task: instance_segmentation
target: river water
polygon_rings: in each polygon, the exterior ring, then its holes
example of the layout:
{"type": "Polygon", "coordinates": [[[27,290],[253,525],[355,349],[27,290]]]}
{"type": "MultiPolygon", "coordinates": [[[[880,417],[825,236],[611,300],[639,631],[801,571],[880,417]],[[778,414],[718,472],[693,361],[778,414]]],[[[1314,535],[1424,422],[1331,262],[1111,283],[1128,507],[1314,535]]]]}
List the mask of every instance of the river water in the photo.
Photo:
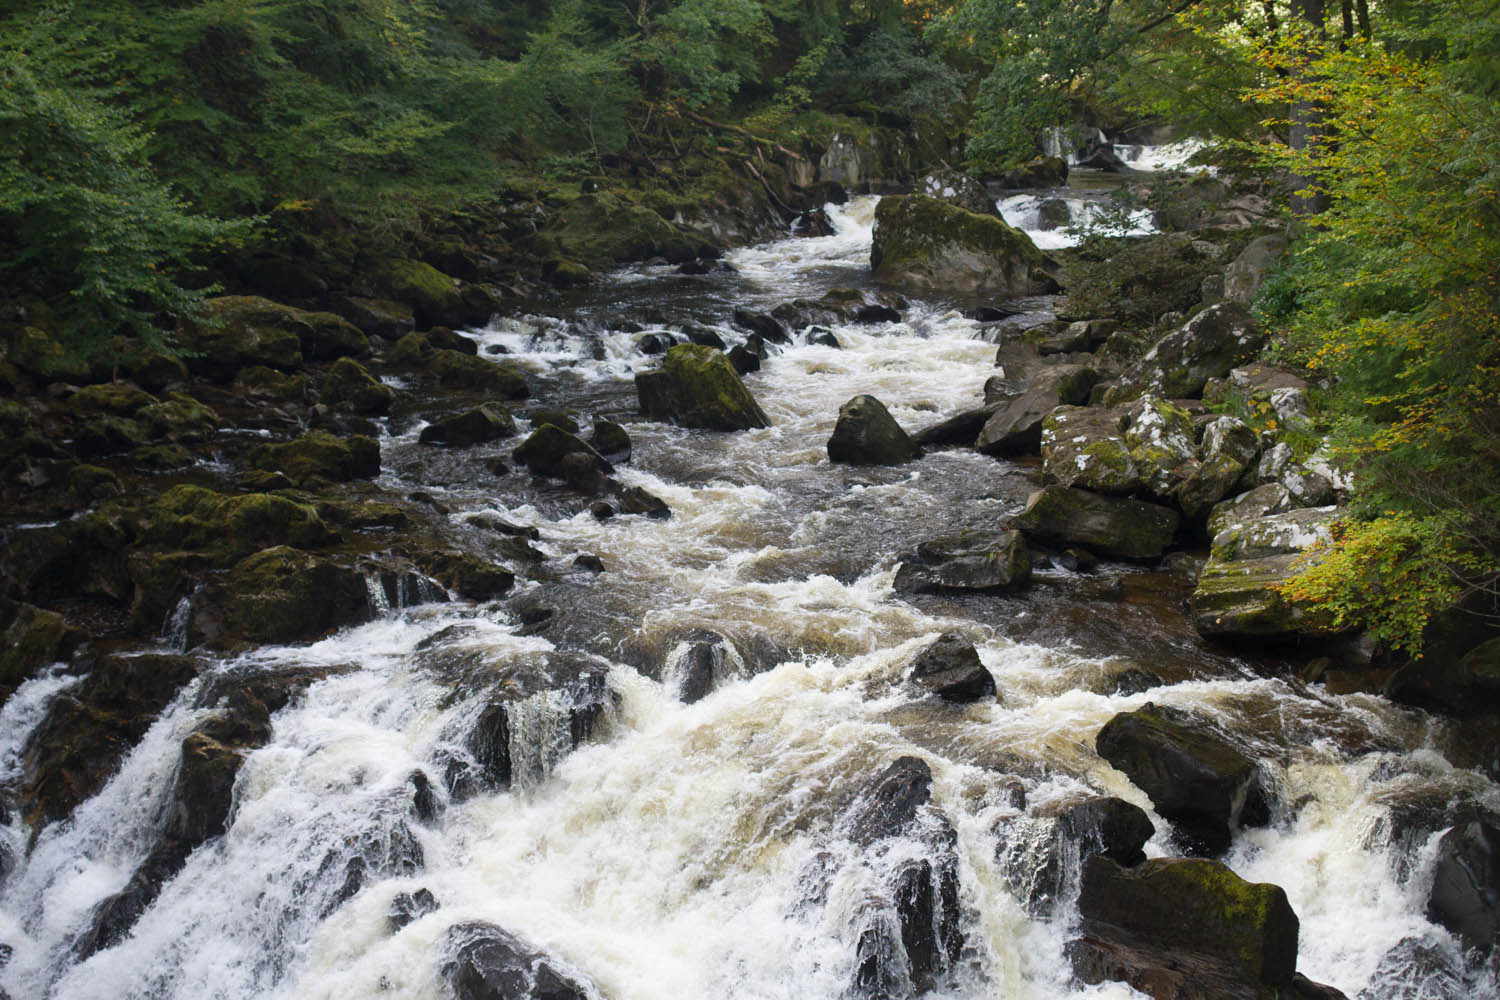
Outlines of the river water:
{"type": "MultiPolygon", "coordinates": [[[[1184,623],[1185,571],[1106,565],[1091,577],[1045,569],[1027,595],[905,598],[892,592],[896,561],[925,537],[1000,524],[1036,485],[1037,469],[962,451],[938,451],[894,470],[830,466],[824,448],[842,402],[871,392],[910,430],[977,403],[995,354],[976,323],[942,303],[911,302],[903,322],[833,328],[842,349],[796,342],[745,379],[773,422],[769,429],[722,435],[645,422],[636,417],[632,370],[648,363],[616,321],[706,322],[734,341],[727,314],[866,283],[874,197],[830,208],[835,236],[774,242],[730,254],[734,272],[694,278],[643,265],[545,315],[504,319],[470,335],[532,369],[542,401],[623,420],[635,446],[619,477],[666,500],[673,517],[596,519],[567,491],[492,479],[473,454],[419,448],[420,419],[388,426],[381,486],[435,496],[461,536],[483,512],[540,529],[539,547],[563,567],[578,552],[601,558],[603,575],[561,572],[520,586],[557,613],[549,630],[526,636],[509,604],[416,604],[309,646],[261,649],[214,665],[216,671],[335,668],[274,718],[274,735],[240,770],[229,832],[199,848],[121,943],[79,963],[71,946],[98,902],[121,888],[154,843],[181,740],[203,716],[190,687],[162,715],[105,789],[66,822],[46,828],[4,885],[0,940],[12,949],[0,985],[21,998],[435,998],[447,995],[441,972],[445,931],[464,920],[491,921],[559,959],[611,1000],[843,998],[853,977],[858,934],[886,906],[891,873],[931,849],[921,838],[861,848],[840,823],[853,795],[899,756],[916,755],[931,766],[933,806],[953,827],[965,947],[932,996],[1018,1000],[1134,997],[1128,987],[1074,983],[1063,951],[1077,917],[1070,901],[1032,913],[997,850],[997,828],[1023,847],[1049,805],[1088,793],[1120,796],[1150,811],[1150,801],[1092,751],[1094,735],[1114,714],[1153,701],[1203,712],[1261,760],[1276,789],[1275,823],[1237,835],[1227,862],[1247,878],[1282,885],[1301,920],[1300,972],[1368,1000],[1499,996],[1492,973],[1467,974],[1452,937],[1423,917],[1435,838],[1391,841],[1391,810],[1400,803],[1467,799],[1500,810],[1500,789],[1445,760],[1445,727],[1367,695],[1336,696],[1283,679],[1288,664],[1202,643],[1184,623]],[[607,676],[606,710],[586,743],[569,752],[569,693],[546,690],[512,707],[513,788],[452,803],[429,823],[412,820],[410,775],[421,769],[433,777],[482,707],[432,669],[433,657],[501,670],[567,653],[593,661],[607,676]],[[911,654],[945,630],[973,640],[1001,698],[961,708],[931,703],[901,682],[911,654]],[[715,665],[716,690],[692,705],[680,700],[683,641],[694,629],[712,629],[735,646],[715,665]],[[430,889],[440,908],[393,933],[387,915],[396,893],[430,889]],[[1144,694],[1112,693],[1130,668],[1151,670],[1166,683],[1144,694]],[[342,901],[348,859],[374,859],[361,890],[342,901]],[[1426,949],[1426,966],[1400,957],[1426,949]]],[[[0,781],[15,777],[25,735],[70,678],[42,677],[23,686],[0,714],[0,781]]],[[[1156,815],[1150,855],[1174,852],[1156,815]]],[[[17,850],[28,836],[17,821],[4,835],[17,850]]]]}

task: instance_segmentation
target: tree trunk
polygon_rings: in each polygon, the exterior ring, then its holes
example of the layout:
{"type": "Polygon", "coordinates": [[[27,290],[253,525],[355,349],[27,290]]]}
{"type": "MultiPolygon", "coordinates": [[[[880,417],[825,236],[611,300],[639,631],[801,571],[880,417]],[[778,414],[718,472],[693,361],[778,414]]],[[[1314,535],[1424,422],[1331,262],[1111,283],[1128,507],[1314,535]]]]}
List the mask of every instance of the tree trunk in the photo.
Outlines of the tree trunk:
{"type": "MultiPolygon", "coordinates": [[[[1322,111],[1312,102],[1300,101],[1293,104],[1290,110],[1290,127],[1289,144],[1293,149],[1304,150],[1317,132],[1322,120],[1322,111]]],[[[1328,208],[1328,198],[1326,194],[1312,190],[1313,177],[1293,176],[1292,210],[1300,216],[1315,216],[1328,208]]],[[[1290,0],[1293,19],[1303,23],[1315,38],[1323,37],[1326,12],[1324,0],[1290,0]]],[[[1299,76],[1305,76],[1310,71],[1304,61],[1296,71],[1299,76]]]]}

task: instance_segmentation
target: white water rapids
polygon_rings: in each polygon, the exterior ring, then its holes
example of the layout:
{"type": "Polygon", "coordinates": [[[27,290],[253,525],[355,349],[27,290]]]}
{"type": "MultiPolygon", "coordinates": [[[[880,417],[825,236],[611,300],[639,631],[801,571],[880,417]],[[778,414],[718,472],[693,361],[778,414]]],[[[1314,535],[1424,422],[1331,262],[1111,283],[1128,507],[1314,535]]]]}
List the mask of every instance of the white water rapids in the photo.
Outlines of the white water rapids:
{"type": "MultiPolygon", "coordinates": [[[[1238,834],[1228,862],[1245,877],[1282,885],[1301,919],[1300,972],[1366,1000],[1436,1000],[1441,983],[1381,963],[1403,941],[1428,947],[1461,966],[1453,938],[1423,917],[1431,845],[1406,853],[1379,835],[1391,803],[1410,790],[1439,791],[1500,809],[1500,790],[1435,754],[1441,727],[1369,696],[1337,697],[1252,673],[1233,659],[1172,638],[1151,649],[1186,662],[1170,685],[1132,696],[1108,693],[1126,666],[1156,667],[1152,652],[1069,637],[1047,602],[910,601],[892,592],[895,555],[924,537],[1002,521],[1025,495],[1026,472],[969,451],[937,452],[899,470],[830,467],[824,448],[842,402],[871,392],[909,429],[977,403],[995,353],[962,315],[913,303],[904,323],[834,328],[843,349],[794,344],[746,379],[774,426],[725,436],[631,420],[635,456],[620,476],[668,502],[672,518],[555,516],[487,493],[482,473],[424,482],[415,426],[387,437],[385,485],[435,492],[459,521],[484,510],[539,528],[548,554],[596,553],[608,570],[577,602],[597,601],[629,624],[597,645],[623,652],[627,638],[663,639],[693,626],[766,641],[780,653],[763,673],[730,661],[716,691],[693,705],[619,661],[607,668],[611,705],[588,743],[568,753],[566,704],[543,692],[513,711],[510,742],[517,787],[452,804],[429,824],[411,820],[409,776],[434,764],[479,707],[423,668],[425,647],[459,625],[461,650],[494,664],[534,660],[555,650],[548,633],[524,638],[500,606],[420,604],[309,646],[265,649],[215,666],[216,671],[338,667],[274,717],[274,735],[240,770],[229,832],[199,847],[121,942],[79,963],[70,946],[98,902],[120,889],[151,846],[182,737],[201,715],[190,687],[165,711],[104,790],[65,822],[44,828],[0,894],[0,940],[13,949],[0,981],[13,1000],[444,998],[442,936],[463,920],[489,920],[560,959],[612,1000],[831,1000],[845,995],[854,972],[856,936],[872,895],[901,862],[928,849],[913,839],[872,855],[839,834],[839,816],[852,793],[900,755],[920,756],[933,770],[933,803],[954,827],[966,950],[936,998],[1044,1000],[1135,997],[1122,985],[1079,986],[1063,953],[1077,916],[1069,905],[1032,917],[996,857],[995,826],[1018,821],[1010,775],[1022,776],[1029,810],[1082,793],[1118,795],[1150,811],[1150,800],[1093,752],[1094,734],[1115,714],[1150,701],[1204,712],[1262,751],[1280,802],[1272,828],[1238,834]],[[997,703],[956,708],[919,700],[901,678],[912,653],[944,630],[971,638],[1002,693],[997,703]],[[374,873],[347,902],[338,899],[349,856],[379,857],[415,842],[421,863],[374,873]],[[440,907],[393,933],[386,917],[396,893],[430,889],[440,907]],[[817,902],[810,902],[809,871],[831,872],[817,902]]],[[[734,300],[755,308],[864,279],[874,198],[829,208],[838,235],[773,243],[732,253],[734,300]]],[[[472,335],[543,373],[561,368],[586,397],[633,406],[634,335],[590,332],[567,318],[508,319],[472,335]]],[[[22,687],[0,713],[0,772],[13,779],[23,738],[69,679],[41,677],[22,687]]],[[[1496,998],[1494,978],[1478,976],[1451,997],[1496,998]]],[[[1152,813],[1158,832],[1147,853],[1170,853],[1166,823],[1152,813]]],[[[638,269],[621,282],[651,288],[660,276],[638,269]]],[[[5,841],[18,851],[28,835],[15,817],[5,841]]],[[[1151,640],[1152,625],[1125,623],[1124,636],[1151,640]]]]}

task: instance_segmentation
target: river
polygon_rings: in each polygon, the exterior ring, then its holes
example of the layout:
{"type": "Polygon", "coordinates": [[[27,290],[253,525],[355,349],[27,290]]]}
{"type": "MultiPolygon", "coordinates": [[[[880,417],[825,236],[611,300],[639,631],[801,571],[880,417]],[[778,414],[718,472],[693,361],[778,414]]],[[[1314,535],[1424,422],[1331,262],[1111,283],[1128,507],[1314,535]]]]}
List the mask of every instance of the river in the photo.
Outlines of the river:
{"type": "MultiPolygon", "coordinates": [[[[193,707],[203,678],[178,695],[101,793],[43,833],[3,887],[0,939],[13,949],[0,980],[12,998],[442,998],[443,936],[459,921],[491,921],[558,958],[611,1000],[841,998],[853,979],[858,933],[881,914],[892,873],[932,843],[910,838],[869,851],[839,825],[853,793],[899,756],[919,756],[933,771],[932,804],[954,831],[964,951],[929,995],[956,1000],[1135,997],[1124,985],[1079,986],[1063,952],[1078,917],[1069,901],[1030,911],[995,833],[1024,850],[1048,805],[1085,793],[1116,795],[1151,811],[1149,799],[1093,752],[1094,735],[1114,715],[1152,701],[1205,713],[1262,761],[1276,792],[1272,826],[1238,833],[1226,861],[1245,878],[1282,885],[1301,920],[1300,972],[1365,1000],[1500,996],[1492,972],[1447,980],[1440,965],[1463,968],[1453,938],[1423,915],[1435,838],[1411,844],[1389,836],[1393,806],[1414,797],[1463,798],[1500,810],[1500,788],[1446,760],[1444,725],[1366,694],[1336,695],[1287,679],[1291,663],[1203,643],[1181,613],[1191,572],[1107,563],[1090,576],[1047,568],[1029,593],[996,597],[907,597],[892,591],[896,561],[926,537],[997,524],[1020,509],[1039,471],[965,450],[935,451],[899,469],[831,466],[824,449],[842,402],[873,393],[911,430],[978,403],[995,354],[976,322],[943,303],[910,302],[903,322],[834,327],[841,349],[795,342],[746,379],[773,426],[725,435],[647,422],[636,416],[632,372],[647,363],[617,321],[706,322],[733,343],[729,313],[866,283],[875,197],[829,207],[836,234],[743,248],[727,257],[735,271],[693,278],[643,264],[542,314],[501,319],[469,335],[537,376],[539,400],[623,421],[634,448],[619,477],[666,500],[673,517],[597,519],[564,489],[497,487],[472,454],[419,447],[420,419],[387,425],[380,486],[399,493],[424,491],[446,507],[460,537],[485,512],[540,530],[536,545],[563,566],[578,552],[598,556],[606,569],[521,584],[555,612],[552,628],[529,635],[508,604],[419,603],[308,646],[266,648],[214,664],[215,672],[272,671],[289,665],[338,667],[274,717],[274,736],[241,769],[230,830],[197,849],[124,941],[79,963],[71,945],[95,904],[122,887],[153,845],[180,742],[208,710],[193,707]],[[411,819],[411,774],[438,774],[484,704],[448,683],[434,662],[506,668],[567,654],[597,665],[609,692],[589,739],[571,750],[568,692],[542,691],[511,712],[512,788],[453,802],[426,823],[411,819]],[[970,638],[1000,689],[996,702],[956,707],[921,698],[902,679],[910,656],[942,631],[970,638]],[[723,636],[711,694],[683,703],[683,665],[696,628],[723,636]],[[393,933],[387,915],[396,894],[427,888],[440,907],[393,933]],[[1128,669],[1150,670],[1165,683],[1145,693],[1117,693],[1116,680],[1128,669]],[[349,858],[369,860],[369,875],[346,901],[349,858]],[[1400,957],[1423,947],[1443,959],[1421,967],[1400,957]]],[[[0,781],[15,776],[25,735],[70,678],[49,675],[26,683],[0,713],[0,781]]],[[[1175,852],[1156,814],[1150,856],[1175,852]]],[[[27,834],[16,818],[4,835],[19,849],[27,834]]]]}

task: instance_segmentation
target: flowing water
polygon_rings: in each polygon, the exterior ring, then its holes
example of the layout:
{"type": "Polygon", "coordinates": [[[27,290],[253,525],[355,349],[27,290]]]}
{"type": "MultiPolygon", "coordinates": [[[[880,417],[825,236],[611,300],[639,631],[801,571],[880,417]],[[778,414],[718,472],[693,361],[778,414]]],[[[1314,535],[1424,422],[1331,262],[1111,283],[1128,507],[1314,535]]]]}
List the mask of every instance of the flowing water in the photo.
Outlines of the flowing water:
{"type": "MultiPolygon", "coordinates": [[[[1367,695],[1333,696],[1274,676],[1277,663],[1202,644],[1182,623],[1183,574],[1107,564],[1092,578],[1047,569],[1026,596],[905,598],[892,592],[895,562],[921,539],[963,528],[999,526],[1034,486],[1036,470],[963,451],[934,452],[901,469],[856,469],[828,464],[824,447],[843,401],[871,392],[908,428],[978,403],[994,354],[977,324],[940,304],[912,303],[905,322],[835,328],[842,349],[796,343],[746,379],[774,426],[722,435],[644,422],[634,415],[633,369],[648,363],[612,321],[647,315],[649,324],[708,322],[733,341],[727,313],[865,283],[874,198],[830,208],[837,235],[772,243],[732,253],[733,273],[691,279],[645,266],[569,301],[562,315],[502,319],[473,337],[531,367],[548,400],[625,420],[635,448],[620,477],[665,499],[673,517],[596,520],[566,491],[496,485],[471,455],[418,447],[419,420],[388,428],[383,486],[435,495],[461,535],[484,513],[541,529],[540,547],[560,564],[587,551],[608,570],[524,584],[557,613],[553,629],[529,636],[506,607],[418,602],[309,646],[263,649],[213,665],[218,674],[324,667],[329,673],[274,717],[274,736],[242,766],[229,831],[198,848],[121,943],[78,962],[71,947],[95,906],[124,885],[159,831],[180,741],[202,717],[198,680],[164,712],[101,793],[42,834],[3,883],[0,940],[12,949],[0,985],[20,998],[441,998],[445,932],[460,921],[489,920],[554,956],[612,1000],[844,997],[854,976],[860,930],[889,916],[892,875],[933,848],[921,833],[870,848],[845,821],[853,796],[898,756],[918,756],[932,768],[934,808],[951,825],[965,947],[933,989],[939,998],[1128,998],[1128,987],[1074,983],[1063,951],[1077,917],[1068,899],[1040,908],[1023,904],[1025,875],[997,847],[997,828],[1024,854],[1048,805],[1087,793],[1117,795],[1150,810],[1147,798],[1092,751],[1094,735],[1114,714],[1153,701],[1205,713],[1261,759],[1277,790],[1273,826],[1238,834],[1228,862],[1248,878],[1281,884],[1301,919],[1300,972],[1368,1000],[1498,996],[1492,974],[1465,971],[1453,939],[1422,916],[1434,844],[1389,836],[1393,803],[1464,798],[1500,810],[1496,786],[1444,760],[1445,728],[1367,695]],[[439,775],[485,703],[433,664],[505,666],[548,662],[567,648],[603,673],[608,693],[587,741],[573,750],[569,727],[578,692],[541,689],[510,706],[511,789],[452,802],[431,821],[412,818],[412,773],[439,775]],[[944,630],[973,640],[1002,697],[962,708],[925,701],[901,681],[911,654],[944,630]],[[714,661],[715,690],[691,705],[681,700],[684,645],[701,628],[730,640],[714,661]],[[387,915],[396,894],[430,889],[440,908],[393,932],[387,915]],[[1118,675],[1147,668],[1167,682],[1145,694],[1114,694],[1118,675]],[[350,897],[347,872],[357,862],[366,875],[350,897]],[[1400,958],[1426,948],[1427,967],[1400,958]]],[[[14,778],[23,737],[70,678],[46,676],[23,685],[0,714],[0,770],[14,778]]],[[[1151,855],[1174,852],[1156,815],[1151,855]]],[[[3,836],[14,854],[27,838],[17,818],[3,836]]]]}

